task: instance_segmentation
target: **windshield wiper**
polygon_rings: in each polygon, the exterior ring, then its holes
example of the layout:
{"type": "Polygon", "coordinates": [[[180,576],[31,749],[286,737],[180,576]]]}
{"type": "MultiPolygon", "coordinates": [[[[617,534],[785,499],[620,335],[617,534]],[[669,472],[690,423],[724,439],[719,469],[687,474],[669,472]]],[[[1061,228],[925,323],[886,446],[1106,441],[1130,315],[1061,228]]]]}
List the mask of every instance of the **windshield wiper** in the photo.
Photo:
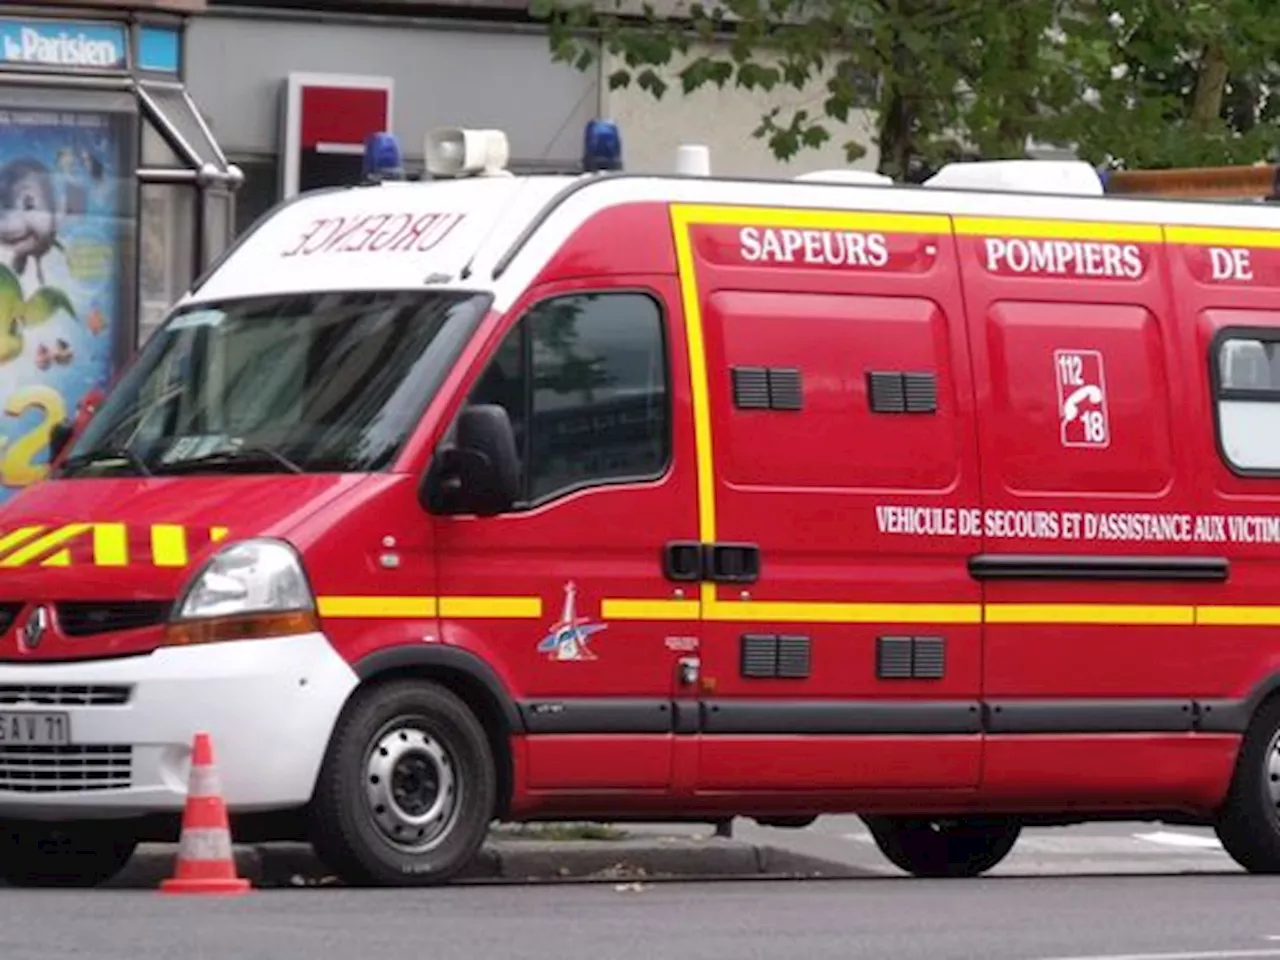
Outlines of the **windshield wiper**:
{"type": "Polygon", "coordinates": [[[152,476],[153,473],[139,455],[127,447],[96,450],[70,457],[63,461],[59,468],[60,475],[66,475],[78,469],[92,464],[113,461],[124,461],[134,468],[137,472],[145,476],[152,476]]]}
{"type": "Polygon", "coordinates": [[[237,447],[221,450],[189,458],[163,462],[159,466],[165,471],[180,470],[190,467],[196,468],[221,464],[233,464],[239,462],[269,460],[294,473],[300,474],[304,472],[303,468],[284,455],[270,447],[260,445],[237,447]]]}

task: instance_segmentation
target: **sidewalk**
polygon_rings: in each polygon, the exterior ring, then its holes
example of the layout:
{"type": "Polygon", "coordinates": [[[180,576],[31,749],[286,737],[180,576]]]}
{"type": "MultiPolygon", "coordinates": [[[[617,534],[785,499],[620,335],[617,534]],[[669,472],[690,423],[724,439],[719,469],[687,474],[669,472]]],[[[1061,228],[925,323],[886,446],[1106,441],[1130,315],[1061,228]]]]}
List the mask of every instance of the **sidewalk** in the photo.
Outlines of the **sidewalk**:
{"type": "MultiPolygon", "coordinates": [[[[625,883],[666,880],[827,878],[871,876],[877,872],[757,841],[714,837],[709,826],[642,827],[638,829],[549,824],[497,828],[469,869],[453,883],[610,882],[625,883]]],[[[338,881],[316,860],[308,846],[294,844],[236,845],[236,862],[241,875],[263,888],[337,885],[338,881]]],[[[173,873],[176,845],[143,845],[121,875],[108,886],[115,888],[151,888],[173,873]]]]}

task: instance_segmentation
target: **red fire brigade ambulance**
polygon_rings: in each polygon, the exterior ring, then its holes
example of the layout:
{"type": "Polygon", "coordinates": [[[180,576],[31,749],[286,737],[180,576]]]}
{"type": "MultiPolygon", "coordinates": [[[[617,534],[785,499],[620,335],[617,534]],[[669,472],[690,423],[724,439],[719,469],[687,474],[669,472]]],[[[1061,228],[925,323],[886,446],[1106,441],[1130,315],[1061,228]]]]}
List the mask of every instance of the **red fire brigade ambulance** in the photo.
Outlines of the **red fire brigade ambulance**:
{"type": "MultiPolygon", "coordinates": [[[[831,811],[862,814],[887,858],[915,875],[977,875],[1003,859],[1024,826],[1113,818],[1213,825],[1230,855],[1252,872],[1280,871],[1280,215],[1269,205],[1113,196],[1087,165],[1044,161],[952,166],[915,188],[839,172],[783,182],[593,171],[579,177],[507,175],[502,135],[467,130],[428,139],[429,178],[307,193],[269,214],[182,300],[90,420],[73,432],[48,480],[20,492],[0,515],[0,876],[12,883],[100,882],[119,870],[140,839],[176,838],[195,732],[211,734],[237,840],[308,839],[343,878],[382,884],[441,883],[469,862],[495,819],[715,820],[735,815],[794,825],[831,811]]],[[[616,131],[598,124],[588,136],[616,150],[616,131]]]]}

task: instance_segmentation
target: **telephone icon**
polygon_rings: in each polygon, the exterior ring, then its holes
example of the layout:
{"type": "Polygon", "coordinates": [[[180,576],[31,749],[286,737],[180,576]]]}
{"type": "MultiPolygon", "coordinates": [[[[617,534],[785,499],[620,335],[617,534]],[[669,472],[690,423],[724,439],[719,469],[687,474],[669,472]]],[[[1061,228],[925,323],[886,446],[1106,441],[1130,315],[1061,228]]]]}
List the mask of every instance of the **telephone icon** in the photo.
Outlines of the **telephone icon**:
{"type": "Polygon", "coordinates": [[[1097,385],[1089,384],[1078,388],[1069,395],[1063,402],[1062,417],[1064,423],[1072,422],[1079,417],[1081,404],[1088,402],[1099,405],[1103,399],[1102,391],[1097,385]]]}

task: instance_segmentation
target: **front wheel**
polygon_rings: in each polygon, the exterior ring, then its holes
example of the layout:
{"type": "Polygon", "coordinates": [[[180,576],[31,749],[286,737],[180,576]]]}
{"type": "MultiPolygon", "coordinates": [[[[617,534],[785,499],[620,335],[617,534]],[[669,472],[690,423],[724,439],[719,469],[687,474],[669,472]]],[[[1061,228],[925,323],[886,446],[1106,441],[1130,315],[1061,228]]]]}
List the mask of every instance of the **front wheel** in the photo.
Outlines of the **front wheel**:
{"type": "Polygon", "coordinates": [[[1258,710],[1244,737],[1226,802],[1218,815],[1215,825],[1217,835],[1228,855],[1248,872],[1259,874],[1280,874],[1280,700],[1274,700],[1258,710]]]}
{"type": "Polygon", "coordinates": [[[1021,832],[1021,824],[1011,820],[975,818],[937,819],[898,817],[864,817],[879,849],[892,863],[907,872],[920,877],[970,877],[979,875],[993,868],[1011,852],[1021,832]]]}
{"type": "Polygon", "coordinates": [[[10,886],[45,888],[91,888],[110,881],[124,869],[139,844],[133,833],[108,822],[64,823],[15,822],[0,824],[0,879],[10,886]]]}
{"type": "Polygon", "coordinates": [[[465,703],[441,685],[425,681],[393,681],[360,691],[340,721],[321,771],[313,807],[313,843],[319,857],[347,883],[380,886],[423,886],[447,882],[470,862],[485,839],[494,807],[496,782],[493,759],[485,731],[465,703]]]}

